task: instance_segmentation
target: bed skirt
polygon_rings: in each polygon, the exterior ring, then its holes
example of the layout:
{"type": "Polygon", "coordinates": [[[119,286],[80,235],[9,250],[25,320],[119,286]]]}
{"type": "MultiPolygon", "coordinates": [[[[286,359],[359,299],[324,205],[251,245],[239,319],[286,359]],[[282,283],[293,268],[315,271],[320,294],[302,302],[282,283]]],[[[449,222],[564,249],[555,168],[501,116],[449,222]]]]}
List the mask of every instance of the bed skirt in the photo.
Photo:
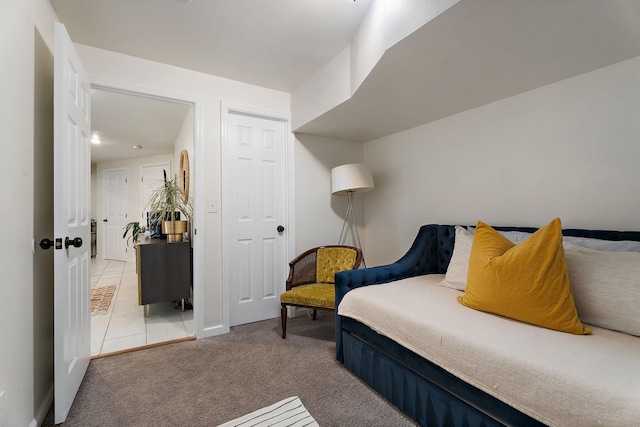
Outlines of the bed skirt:
{"type": "Polygon", "coordinates": [[[475,426],[544,426],[540,422],[461,380],[445,370],[372,330],[368,327],[350,318],[341,317],[342,323],[342,341],[345,367],[351,371],[409,417],[422,426],[462,427],[475,426]]]}

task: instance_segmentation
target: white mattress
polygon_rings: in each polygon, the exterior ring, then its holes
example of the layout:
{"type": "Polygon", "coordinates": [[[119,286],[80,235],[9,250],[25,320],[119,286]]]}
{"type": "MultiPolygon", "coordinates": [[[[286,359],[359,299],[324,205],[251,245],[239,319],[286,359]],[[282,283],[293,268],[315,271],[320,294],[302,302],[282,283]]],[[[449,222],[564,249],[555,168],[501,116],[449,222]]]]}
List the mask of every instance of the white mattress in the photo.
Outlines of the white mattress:
{"type": "Polygon", "coordinates": [[[339,315],[355,319],[442,367],[456,376],[548,425],[561,426],[640,426],[640,338],[592,326],[593,335],[580,336],[546,329],[464,307],[455,299],[461,292],[437,285],[445,275],[426,275],[381,285],[362,287],[347,293],[338,308],[339,315]]]}

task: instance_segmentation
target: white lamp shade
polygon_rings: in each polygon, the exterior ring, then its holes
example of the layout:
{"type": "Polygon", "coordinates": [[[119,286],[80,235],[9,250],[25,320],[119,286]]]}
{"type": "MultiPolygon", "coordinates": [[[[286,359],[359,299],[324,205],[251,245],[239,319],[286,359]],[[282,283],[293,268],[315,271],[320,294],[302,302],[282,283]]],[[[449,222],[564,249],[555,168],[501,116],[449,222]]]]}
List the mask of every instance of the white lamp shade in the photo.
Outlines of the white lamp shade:
{"type": "Polygon", "coordinates": [[[333,168],[331,173],[332,185],[332,194],[341,195],[345,194],[348,192],[356,192],[356,193],[369,191],[375,188],[372,176],[370,171],[366,164],[358,163],[343,165],[333,168]]]}

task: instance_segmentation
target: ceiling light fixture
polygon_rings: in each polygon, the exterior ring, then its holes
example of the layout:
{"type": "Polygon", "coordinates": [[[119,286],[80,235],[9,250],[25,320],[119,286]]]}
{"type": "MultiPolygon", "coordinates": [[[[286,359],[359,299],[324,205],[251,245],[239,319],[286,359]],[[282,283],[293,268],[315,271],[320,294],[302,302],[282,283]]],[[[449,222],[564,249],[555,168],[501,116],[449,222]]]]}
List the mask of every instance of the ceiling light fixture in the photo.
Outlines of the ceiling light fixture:
{"type": "Polygon", "coordinates": [[[94,144],[99,144],[103,141],[96,136],[93,136],[91,139],[91,143],[94,144]]]}
{"type": "Polygon", "coordinates": [[[132,148],[134,150],[139,150],[144,148],[140,145],[133,145],[132,148]]]}

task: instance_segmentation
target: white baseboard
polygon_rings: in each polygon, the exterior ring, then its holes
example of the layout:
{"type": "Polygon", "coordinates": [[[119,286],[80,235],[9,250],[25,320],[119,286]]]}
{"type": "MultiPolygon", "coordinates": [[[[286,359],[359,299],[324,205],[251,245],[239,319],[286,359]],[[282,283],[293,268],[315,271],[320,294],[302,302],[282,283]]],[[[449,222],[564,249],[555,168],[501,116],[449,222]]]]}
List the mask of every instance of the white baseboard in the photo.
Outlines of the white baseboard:
{"type": "Polygon", "coordinates": [[[45,397],[40,403],[36,409],[35,418],[31,421],[30,427],[36,427],[43,424],[45,418],[50,408],[53,403],[54,393],[54,384],[52,383],[49,388],[45,397]]]}
{"type": "Polygon", "coordinates": [[[198,339],[215,336],[224,334],[229,333],[230,330],[228,326],[226,328],[222,325],[216,325],[218,326],[207,327],[202,329],[202,334],[200,334],[196,333],[198,339]]]}

